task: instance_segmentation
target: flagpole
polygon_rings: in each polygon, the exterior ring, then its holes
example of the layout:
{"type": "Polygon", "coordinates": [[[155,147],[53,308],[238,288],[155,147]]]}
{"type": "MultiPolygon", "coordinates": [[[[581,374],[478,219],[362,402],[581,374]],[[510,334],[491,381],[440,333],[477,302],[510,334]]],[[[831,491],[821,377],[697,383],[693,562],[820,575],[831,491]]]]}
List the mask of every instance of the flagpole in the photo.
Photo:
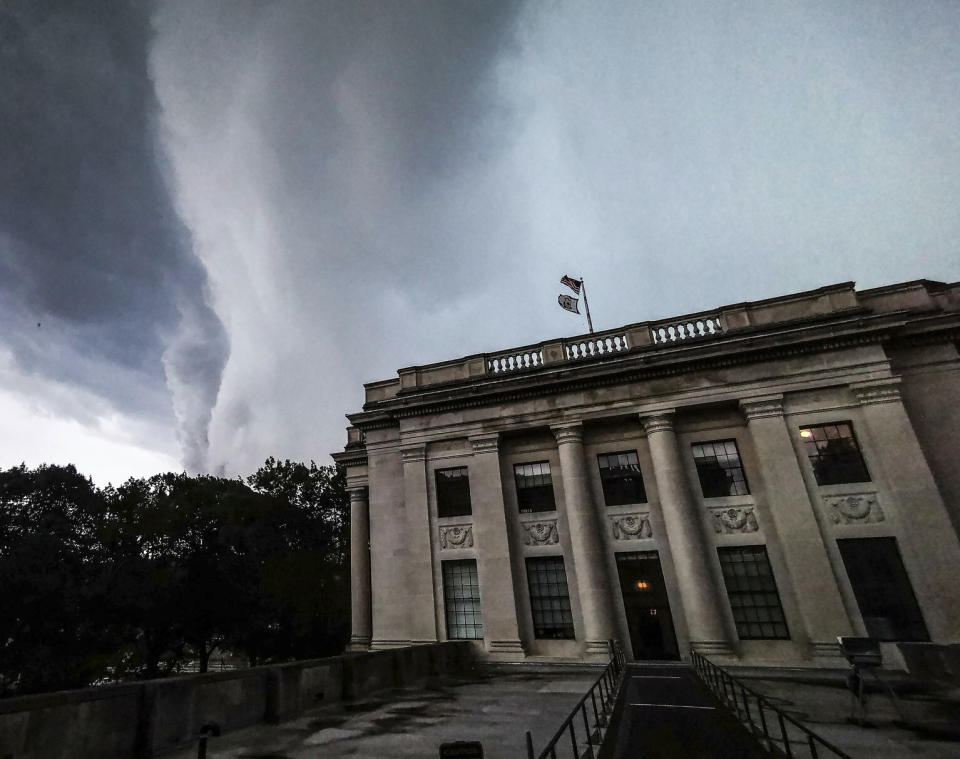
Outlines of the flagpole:
{"type": "Polygon", "coordinates": [[[591,334],[595,333],[594,332],[587,297],[585,286],[585,281],[581,274],[580,279],[584,302],[588,323],[588,327],[591,334]]]}

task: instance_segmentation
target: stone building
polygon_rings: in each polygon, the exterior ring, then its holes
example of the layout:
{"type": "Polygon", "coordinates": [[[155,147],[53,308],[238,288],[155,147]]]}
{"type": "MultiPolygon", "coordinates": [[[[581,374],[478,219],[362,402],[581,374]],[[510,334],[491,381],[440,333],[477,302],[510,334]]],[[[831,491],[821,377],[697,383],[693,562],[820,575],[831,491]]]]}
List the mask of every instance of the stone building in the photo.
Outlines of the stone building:
{"type": "Polygon", "coordinates": [[[860,291],[850,283],[577,337],[399,370],[397,378],[366,384],[363,411],[349,416],[347,448],[333,457],[346,469],[351,500],[353,613],[351,649],[386,648],[453,638],[470,638],[492,660],[605,658],[605,640],[618,637],[635,658],[678,658],[694,648],[724,663],[837,666],[837,635],[867,635],[885,641],[960,642],[960,469],[956,461],[960,434],[960,285],[922,280],[860,291]]]}

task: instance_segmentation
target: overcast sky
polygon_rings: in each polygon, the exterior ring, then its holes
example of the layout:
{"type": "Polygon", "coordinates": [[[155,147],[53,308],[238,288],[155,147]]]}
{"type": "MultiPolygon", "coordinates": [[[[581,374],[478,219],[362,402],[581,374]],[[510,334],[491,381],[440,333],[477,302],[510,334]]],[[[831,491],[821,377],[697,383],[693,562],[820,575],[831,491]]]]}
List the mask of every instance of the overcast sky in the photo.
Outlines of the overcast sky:
{"type": "Polygon", "coordinates": [[[920,278],[960,280],[960,2],[892,2],[683,2],[461,2],[265,0],[143,1],[5,0],[0,6],[0,467],[72,462],[100,484],[172,469],[248,474],[269,455],[322,462],[345,443],[343,414],[361,408],[363,382],[395,376],[396,368],[585,332],[585,321],[556,306],[561,275],[585,276],[598,330],[854,279],[861,288],[920,278]]]}

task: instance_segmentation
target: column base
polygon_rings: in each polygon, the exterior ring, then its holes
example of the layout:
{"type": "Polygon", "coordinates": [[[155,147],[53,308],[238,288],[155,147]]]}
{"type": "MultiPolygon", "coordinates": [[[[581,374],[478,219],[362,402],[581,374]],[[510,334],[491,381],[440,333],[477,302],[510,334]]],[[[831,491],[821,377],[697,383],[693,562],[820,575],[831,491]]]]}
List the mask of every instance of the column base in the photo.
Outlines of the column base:
{"type": "Polygon", "coordinates": [[[728,659],[734,659],[738,658],[737,653],[729,641],[690,641],[690,648],[697,653],[708,658],[718,657],[728,659]]]}
{"type": "Polygon", "coordinates": [[[367,636],[352,635],[345,649],[346,652],[365,652],[370,650],[371,646],[371,638],[367,636]]]}
{"type": "Polygon", "coordinates": [[[516,639],[509,639],[507,640],[491,640],[487,643],[486,650],[486,657],[493,660],[512,661],[516,661],[523,660],[526,656],[526,652],[520,640],[516,639]]]}
{"type": "Polygon", "coordinates": [[[410,640],[373,639],[371,643],[370,650],[385,650],[406,647],[410,645],[410,640]]]}
{"type": "Polygon", "coordinates": [[[607,661],[610,659],[612,654],[608,640],[587,640],[584,655],[585,658],[607,661]]]}
{"type": "Polygon", "coordinates": [[[828,668],[841,669],[848,669],[850,665],[840,650],[839,644],[835,641],[811,641],[810,646],[810,651],[811,657],[817,666],[828,668]]]}

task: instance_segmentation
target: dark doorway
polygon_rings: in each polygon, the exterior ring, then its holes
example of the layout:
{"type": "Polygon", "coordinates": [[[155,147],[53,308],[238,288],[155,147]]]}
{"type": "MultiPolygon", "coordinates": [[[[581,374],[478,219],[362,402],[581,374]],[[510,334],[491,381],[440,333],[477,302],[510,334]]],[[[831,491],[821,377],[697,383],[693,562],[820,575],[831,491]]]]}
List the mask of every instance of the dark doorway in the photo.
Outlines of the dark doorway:
{"type": "Polygon", "coordinates": [[[638,660],[676,660],[680,658],[660,562],[657,551],[616,553],[617,567],[634,658],[638,660]]]}

